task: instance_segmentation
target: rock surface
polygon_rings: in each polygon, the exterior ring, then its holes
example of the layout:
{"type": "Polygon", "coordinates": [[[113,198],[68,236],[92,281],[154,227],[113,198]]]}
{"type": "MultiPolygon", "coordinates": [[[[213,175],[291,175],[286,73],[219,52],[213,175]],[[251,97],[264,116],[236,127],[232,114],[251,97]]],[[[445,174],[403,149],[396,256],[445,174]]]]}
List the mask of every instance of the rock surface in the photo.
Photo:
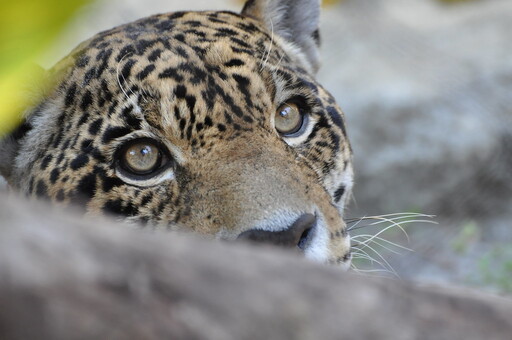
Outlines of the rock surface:
{"type": "Polygon", "coordinates": [[[328,267],[307,262],[295,255],[274,249],[208,241],[176,234],[149,233],[104,221],[81,220],[71,215],[42,206],[0,196],[0,328],[0,339],[176,339],[242,340],[247,339],[423,339],[509,339],[512,332],[512,300],[473,291],[420,287],[390,280],[379,280],[350,275],[328,267]]]}

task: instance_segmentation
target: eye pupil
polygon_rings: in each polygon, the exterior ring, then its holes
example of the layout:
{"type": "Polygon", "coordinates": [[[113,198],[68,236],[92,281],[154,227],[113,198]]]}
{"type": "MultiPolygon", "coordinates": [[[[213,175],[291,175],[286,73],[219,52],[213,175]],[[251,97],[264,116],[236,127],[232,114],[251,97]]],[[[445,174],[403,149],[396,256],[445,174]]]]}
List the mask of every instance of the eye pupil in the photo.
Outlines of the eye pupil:
{"type": "Polygon", "coordinates": [[[152,150],[151,147],[146,145],[147,146],[145,146],[140,150],[140,154],[141,153],[143,157],[151,154],[152,150]]]}

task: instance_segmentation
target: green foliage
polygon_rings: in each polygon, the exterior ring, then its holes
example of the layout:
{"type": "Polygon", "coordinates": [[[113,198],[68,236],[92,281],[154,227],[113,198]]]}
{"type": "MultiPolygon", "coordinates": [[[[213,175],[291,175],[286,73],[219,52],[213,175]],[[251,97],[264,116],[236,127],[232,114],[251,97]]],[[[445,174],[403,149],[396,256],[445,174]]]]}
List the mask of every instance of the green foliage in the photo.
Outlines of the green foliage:
{"type": "Polygon", "coordinates": [[[474,221],[468,221],[463,225],[461,230],[452,243],[453,250],[461,255],[465,253],[470,245],[477,241],[481,233],[479,225],[474,221]]]}
{"type": "Polygon", "coordinates": [[[447,4],[453,3],[466,2],[471,1],[475,1],[473,0],[436,0],[443,3],[449,3],[447,4]]]}
{"type": "Polygon", "coordinates": [[[322,0],[322,5],[333,5],[341,2],[344,0],[322,0]]]}
{"type": "Polygon", "coordinates": [[[15,126],[20,119],[21,111],[26,105],[26,80],[34,77],[32,73],[34,68],[31,66],[46,49],[50,48],[52,43],[78,8],[90,0],[71,0],[67,1],[55,0],[18,0],[14,1],[0,0],[0,103],[0,135],[7,132],[15,126]]]}
{"type": "Polygon", "coordinates": [[[512,246],[499,245],[490,250],[481,257],[478,262],[479,273],[472,277],[469,281],[475,284],[490,286],[503,293],[512,294],[512,246]]]}

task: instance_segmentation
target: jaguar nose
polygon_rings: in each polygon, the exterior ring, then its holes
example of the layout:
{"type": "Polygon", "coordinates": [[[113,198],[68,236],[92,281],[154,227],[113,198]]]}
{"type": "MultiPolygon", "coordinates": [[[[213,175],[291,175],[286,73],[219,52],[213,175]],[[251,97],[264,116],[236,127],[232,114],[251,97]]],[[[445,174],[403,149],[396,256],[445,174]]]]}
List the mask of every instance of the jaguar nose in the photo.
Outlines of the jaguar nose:
{"type": "Polygon", "coordinates": [[[311,214],[303,214],[290,226],[286,229],[281,231],[270,231],[259,229],[253,229],[245,231],[238,236],[238,240],[248,240],[254,242],[270,244],[290,248],[297,247],[303,251],[306,249],[310,240],[312,231],[316,224],[316,217],[311,214]]]}

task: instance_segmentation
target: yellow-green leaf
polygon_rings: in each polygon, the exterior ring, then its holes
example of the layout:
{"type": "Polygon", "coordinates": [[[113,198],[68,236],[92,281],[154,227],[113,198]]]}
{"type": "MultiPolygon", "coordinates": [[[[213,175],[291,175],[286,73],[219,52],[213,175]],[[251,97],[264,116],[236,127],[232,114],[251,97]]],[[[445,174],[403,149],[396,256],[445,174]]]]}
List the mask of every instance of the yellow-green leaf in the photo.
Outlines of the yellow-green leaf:
{"type": "Polygon", "coordinates": [[[33,65],[44,51],[50,48],[53,42],[75,12],[90,0],[71,0],[67,1],[57,0],[0,0],[0,136],[16,126],[21,119],[21,114],[30,98],[26,91],[27,86],[26,81],[30,78],[34,79],[33,72],[33,65]]]}

